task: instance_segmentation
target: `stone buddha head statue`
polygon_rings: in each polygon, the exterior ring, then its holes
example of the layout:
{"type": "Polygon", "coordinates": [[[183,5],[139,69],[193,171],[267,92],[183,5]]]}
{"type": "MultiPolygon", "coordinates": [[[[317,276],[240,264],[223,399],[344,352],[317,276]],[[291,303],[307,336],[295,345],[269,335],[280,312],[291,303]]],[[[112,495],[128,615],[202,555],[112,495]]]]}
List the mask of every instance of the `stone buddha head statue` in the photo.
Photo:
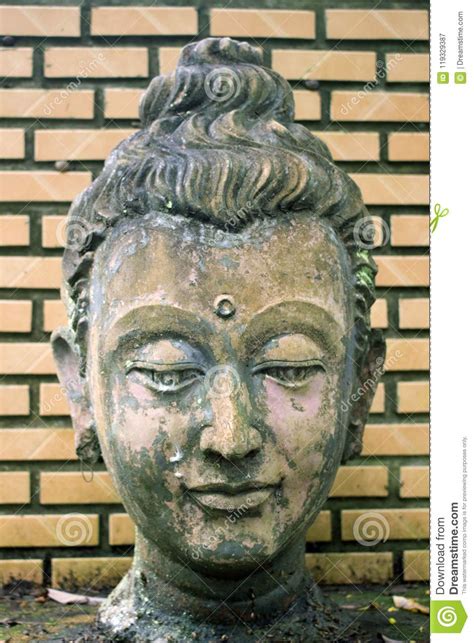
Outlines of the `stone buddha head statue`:
{"type": "Polygon", "coordinates": [[[224,627],[241,627],[250,638],[278,618],[284,626],[287,612],[309,589],[304,567],[305,533],[325,503],[340,463],[360,452],[362,433],[375,388],[364,385],[362,395],[352,394],[372,377],[383,356],[383,340],[370,329],[369,314],[374,298],[375,265],[366,247],[359,244],[353,230],[368,216],[355,182],[333,164],[326,145],[294,120],[294,101],[289,83],[262,64],[261,50],[233,40],[211,38],[184,47],[175,73],[153,79],[140,104],[142,129],[121,143],[110,155],[99,177],[73,202],[68,219],[68,241],[63,260],[64,294],[70,325],[54,332],[52,343],[61,381],[68,391],[79,458],[92,464],[102,457],[136,530],[135,558],[131,569],[102,607],[98,619],[110,633],[134,641],[170,636],[183,641],[227,632],[224,627]]]}

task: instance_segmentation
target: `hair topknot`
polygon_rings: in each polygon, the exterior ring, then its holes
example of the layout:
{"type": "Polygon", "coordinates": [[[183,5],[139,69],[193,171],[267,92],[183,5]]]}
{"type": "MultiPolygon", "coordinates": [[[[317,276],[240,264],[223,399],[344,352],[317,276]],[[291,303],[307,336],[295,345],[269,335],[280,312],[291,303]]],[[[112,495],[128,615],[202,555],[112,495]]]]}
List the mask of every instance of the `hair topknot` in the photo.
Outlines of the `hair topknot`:
{"type": "Polygon", "coordinates": [[[366,348],[369,329],[369,310],[374,298],[375,265],[368,252],[357,245],[353,231],[354,225],[367,214],[358,188],[348,176],[334,165],[326,145],[304,127],[294,122],[294,100],[290,86],[279,74],[263,66],[261,49],[226,38],[210,38],[184,47],[175,72],[152,80],[141,101],[140,114],[143,129],[122,142],[110,155],[101,174],[72,205],[68,220],[68,240],[63,263],[72,326],[80,345],[87,329],[88,278],[95,250],[116,222],[127,217],[140,217],[153,211],[193,218],[233,232],[260,218],[277,217],[286,212],[304,211],[327,220],[345,245],[353,266],[358,344],[362,353],[366,348]]]}

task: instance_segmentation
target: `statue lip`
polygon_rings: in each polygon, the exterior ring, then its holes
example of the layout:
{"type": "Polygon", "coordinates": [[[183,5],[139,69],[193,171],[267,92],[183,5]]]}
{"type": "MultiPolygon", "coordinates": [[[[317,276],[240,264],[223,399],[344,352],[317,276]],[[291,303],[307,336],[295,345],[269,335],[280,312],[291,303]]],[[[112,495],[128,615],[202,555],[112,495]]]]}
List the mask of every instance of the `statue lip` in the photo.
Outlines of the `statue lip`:
{"type": "Polygon", "coordinates": [[[217,493],[230,495],[234,495],[252,492],[278,486],[281,481],[275,482],[245,481],[240,483],[210,483],[201,485],[197,485],[192,487],[188,487],[188,491],[193,492],[217,493]]]}
{"type": "Polygon", "coordinates": [[[241,518],[248,511],[254,510],[262,505],[273,495],[280,484],[259,482],[244,482],[239,484],[219,483],[215,483],[193,487],[188,489],[192,498],[200,505],[205,508],[219,511],[232,512],[238,511],[241,518]]]}

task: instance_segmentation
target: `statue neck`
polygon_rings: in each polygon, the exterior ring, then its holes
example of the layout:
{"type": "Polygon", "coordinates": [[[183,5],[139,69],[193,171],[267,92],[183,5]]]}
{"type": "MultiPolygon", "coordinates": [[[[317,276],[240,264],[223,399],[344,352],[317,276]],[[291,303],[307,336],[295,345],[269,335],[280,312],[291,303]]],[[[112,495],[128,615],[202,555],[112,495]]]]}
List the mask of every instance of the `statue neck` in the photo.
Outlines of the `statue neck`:
{"type": "Polygon", "coordinates": [[[195,616],[220,621],[237,618],[252,619],[252,614],[274,616],[285,611],[304,591],[307,579],[304,564],[305,541],[303,536],[296,539],[278,556],[267,564],[261,565],[252,570],[236,575],[232,568],[226,573],[214,574],[200,570],[198,565],[191,566],[183,561],[173,559],[166,555],[154,544],[137,531],[134,561],[130,579],[133,584],[132,594],[147,599],[148,605],[153,608],[155,603],[159,610],[169,613],[186,612],[195,616]]]}

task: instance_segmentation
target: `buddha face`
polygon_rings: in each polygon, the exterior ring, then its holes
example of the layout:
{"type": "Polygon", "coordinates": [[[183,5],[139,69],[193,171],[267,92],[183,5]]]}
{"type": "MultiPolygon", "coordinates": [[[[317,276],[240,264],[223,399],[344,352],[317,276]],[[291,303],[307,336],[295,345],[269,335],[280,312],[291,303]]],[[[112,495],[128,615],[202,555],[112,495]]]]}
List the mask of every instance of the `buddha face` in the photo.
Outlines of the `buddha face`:
{"type": "Polygon", "coordinates": [[[239,234],[227,233],[185,218],[154,215],[138,221],[121,222],[97,251],[91,281],[87,373],[91,403],[105,461],[128,512],[143,536],[168,556],[197,568],[238,572],[252,569],[281,552],[294,538],[303,536],[325,501],[339,464],[344,444],[347,420],[342,410],[352,384],[352,303],[349,265],[343,247],[329,227],[307,216],[255,223],[239,234]]]}

